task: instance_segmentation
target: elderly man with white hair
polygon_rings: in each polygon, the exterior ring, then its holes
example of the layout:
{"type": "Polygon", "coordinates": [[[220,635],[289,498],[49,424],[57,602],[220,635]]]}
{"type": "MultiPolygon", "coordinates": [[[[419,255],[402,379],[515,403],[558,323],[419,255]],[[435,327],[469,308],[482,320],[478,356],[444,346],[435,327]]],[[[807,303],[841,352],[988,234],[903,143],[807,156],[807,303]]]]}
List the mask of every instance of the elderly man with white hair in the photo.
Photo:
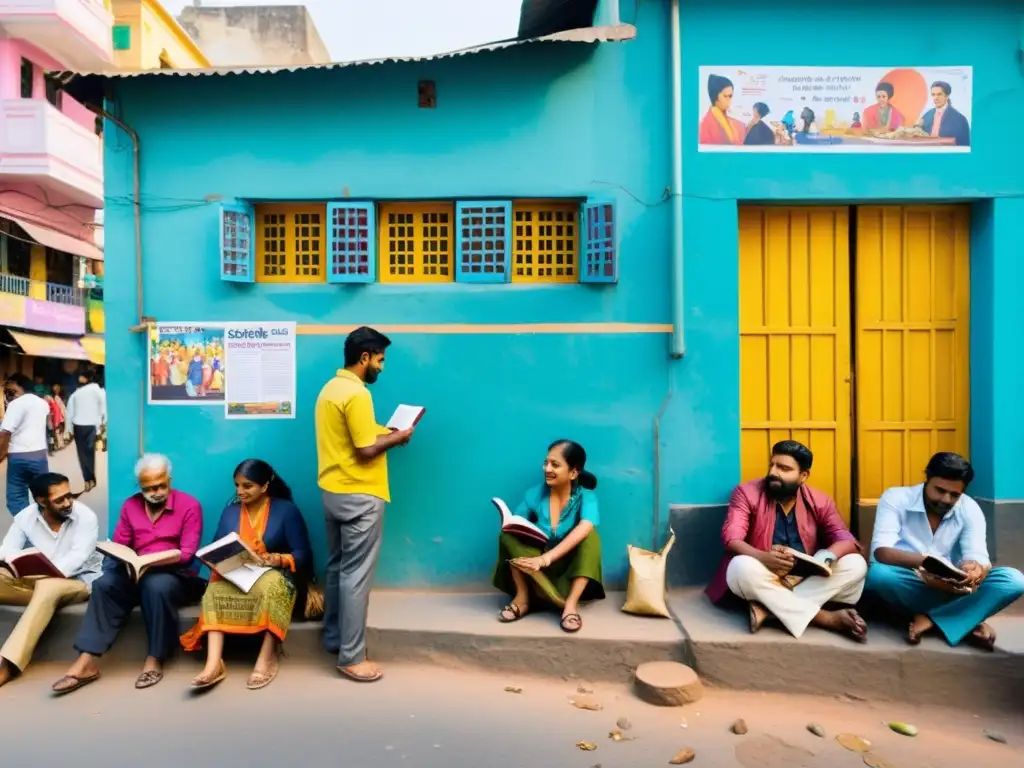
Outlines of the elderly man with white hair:
{"type": "Polygon", "coordinates": [[[140,491],[123,504],[113,541],[130,548],[141,556],[171,550],[180,550],[180,557],[174,565],[148,569],[137,584],[123,564],[108,557],[104,563],[102,576],[94,582],[84,622],[76,638],[75,647],[80,655],[63,678],[52,687],[55,694],[66,694],[94,681],[101,675],[95,660],[109,650],[134,607],[139,604],[147,632],[148,646],[144,667],[135,684],[136,689],[149,688],[163,680],[162,663],[177,645],[179,630],[178,611],[181,606],[197,598],[201,591],[194,567],[194,559],[202,534],[203,516],[200,503],[193,497],[171,487],[171,463],[164,455],[150,454],[139,459],[135,472],[140,491]]]}

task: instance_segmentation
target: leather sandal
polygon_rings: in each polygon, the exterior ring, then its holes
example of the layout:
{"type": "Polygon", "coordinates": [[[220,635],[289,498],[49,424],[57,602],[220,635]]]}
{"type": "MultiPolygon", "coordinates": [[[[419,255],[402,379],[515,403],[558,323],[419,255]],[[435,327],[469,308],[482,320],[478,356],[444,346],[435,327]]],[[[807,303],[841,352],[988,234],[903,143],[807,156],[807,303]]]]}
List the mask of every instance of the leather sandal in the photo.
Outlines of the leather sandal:
{"type": "Polygon", "coordinates": [[[152,670],[142,672],[135,681],[135,688],[139,690],[147,689],[156,685],[163,680],[164,675],[162,671],[152,670]]]}

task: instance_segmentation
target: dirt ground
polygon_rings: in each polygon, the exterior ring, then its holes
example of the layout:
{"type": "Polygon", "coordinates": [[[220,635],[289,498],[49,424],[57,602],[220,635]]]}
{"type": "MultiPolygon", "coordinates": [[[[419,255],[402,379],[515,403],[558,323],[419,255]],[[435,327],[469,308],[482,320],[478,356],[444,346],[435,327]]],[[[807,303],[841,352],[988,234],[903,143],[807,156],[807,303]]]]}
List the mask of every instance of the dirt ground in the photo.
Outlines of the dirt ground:
{"type": "Polygon", "coordinates": [[[382,683],[362,686],[335,677],[329,665],[291,664],[285,658],[277,681],[261,692],[244,689],[246,668],[235,663],[221,687],[195,698],[186,689],[196,664],[177,663],[158,687],[140,692],[132,688],[136,670],[122,667],[108,671],[100,681],[65,698],[51,700],[48,686],[64,672],[64,665],[42,664],[31,667],[26,676],[0,690],[0,727],[3,733],[2,763],[6,766],[67,764],[80,768],[217,766],[244,764],[384,768],[395,766],[506,768],[665,766],[679,750],[689,747],[697,753],[692,766],[841,768],[865,765],[864,755],[846,750],[834,738],[841,733],[855,734],[871,742],[871,764],[899,768],[1003,768],[1024,764],[1024,719],[1019,714],[959,712],[955,707],[926,709],[857,700],[708,690],[702,702],[682,708],[660,709],[638,701],[625,685],[591,685],[585,681],[515,678],[470,671],[453,672],[424,666],[390,666],[382,683]],[[884,721],[909,721],[920,730],[913,739],[888,730],[884,721]],[[580,710],[571,703],[582,687],[601,710],[580,710]],[[736,718],[744,718],[750,732],[740,737],[729,731],[736,718]],[[629,721],[622,742],[608,738],[623,718],[629,721]],[[986,739],[985,729],[1002,732],[1010,743],[1004,745],[986,739]],[[826,738],[818,738],[805,728],[812,721],[824,727],[826,738]],[[597,746],[592,752],[579,749],[580,741],[597,746]]]}

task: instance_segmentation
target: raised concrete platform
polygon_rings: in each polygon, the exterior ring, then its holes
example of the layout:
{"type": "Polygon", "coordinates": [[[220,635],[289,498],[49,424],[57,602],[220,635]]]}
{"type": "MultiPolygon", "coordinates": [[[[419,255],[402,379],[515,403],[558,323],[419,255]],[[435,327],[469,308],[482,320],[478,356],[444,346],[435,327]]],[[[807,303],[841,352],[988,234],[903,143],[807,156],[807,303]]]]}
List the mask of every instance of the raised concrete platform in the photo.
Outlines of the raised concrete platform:
{"type": "MultiPolygon", "coordinates": [[[[714,608],[698,589],[672,592],[669,603],[676,619],[646,619],[621,614],[624,595],[612,592],[607,600],[584,608],[584,631],[572,636],[560,631],[557,614],[537,613],[511,625],[498,624],[496,615],[503,603],[501,595],[429,592],[375,591],[369,621],[368,642],[371,656],[384,663],[397,661],[455,667],[483,667],[513,675],[527,673],[577,678],[593,681],[629,681],[636,666],[646,661],[675,660],[696,666],[705,682],[729,688],[858,697],[922,703],[956,702],[961,706],[985,709],[997,707],[1024,708],[1024,619],[1008,615],[992,621],[999,635],[998,650],[993,654],[966,647],[953,649],[931,636],[915,648],[908,647],[897,629],[871,622],[869,644],[863,645],[812,627],[799,642],[770,624],[751,637],[744,616],[714,608]]],[[[74,606],[57,615],[37,651],[36,660],[70,661],[74,656],[72,641],[84,614],[84,606],[74,606]]],[[[289,663],[331,664],[331,657],[320,648],[321,624],[301,622],[292,625],[286,646],[289,663]]],[[[140,664],[146,649],[141,619],[135,615],[108,657],[107,663],[140,664]]],[[[20,613],[20,609],[0,607],[0,638],[6,637],[20,613]]],[[[195,622],[197,607],[182,611],[182,631],[195,622]]],[[[200,653],[183,663],[200,663],[200,653]]]]}
{"type": "Polygon", "coordinates": [[[984,708],[1001,707],[1024,708],[1024,619],[1013,616],[996,617],[991,622],[998,635],[997,649],[993,654],[966,646],[951,648],[937,636],[927,636],[918,647],[908,646],[900,629],[874,621],[869,622],[869,642],[862,645],[830,632],[812,627],[797,641],[782,629],[767,623],[756,635],[750,635],[746,615],[722,610],[712,605],[699,589],[672,593],[668,604],[688,632],[700,674],[709,683],[730,688],[895,700],[919,704],[955,702],[962,706],[984,708]]]}

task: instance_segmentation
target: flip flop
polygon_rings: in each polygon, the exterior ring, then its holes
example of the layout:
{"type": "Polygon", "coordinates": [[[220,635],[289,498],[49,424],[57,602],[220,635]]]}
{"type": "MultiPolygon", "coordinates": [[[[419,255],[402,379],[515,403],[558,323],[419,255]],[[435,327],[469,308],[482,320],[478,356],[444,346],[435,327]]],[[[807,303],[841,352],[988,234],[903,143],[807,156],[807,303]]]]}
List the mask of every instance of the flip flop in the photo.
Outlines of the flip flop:
{"type": "Polygon", "coordinates": [[[268,686],[276,677],[279,671],[279,667],[276,663],[268,674],[254,673],[250,675],[246,686],[248,690],[259,690],[268,686]]]}
{"type": "Polygon", "coordinates": [[[360,675],[352,672],[347,668],[337,667],[338,672],[349,679],[361,683],[372,683],[380,680],[383,676],[383,671],[378,670],[374,675],[360,675]]]}
{"type": "Polygon", "coordinates": [[[198,677],[193,680],[190,687],[194,691],[208,690],[224,680],[227,675],[226,667],[222,661],[219,665],[217,673],[212,677],[208,679],[202,680],[198,677]]]}
{"type": "Polygon", "coordinates": [[[768,612],[764,607],[752,601],[749,605],[749,625],[750,633],[753,634],[759,631],[768,617],[768,612]]]}
{"type": "Polygon", "coordinates": [[[138,690],[146,689],[154,686],[161,682],[164,676],[161,671],[152,670],[145,671],[138,676],[135,683],[135,688],[138,690]]]}
{"type": "Polygon", "coordinates": [[[100,673],[98,672],[93,675],[85,677],[80,677],[72,675],[66,675],[56,682],[52,687],[53,693],[57,696],[63,696],[79,689],[99,679],[100,673]],[[60,687],[62,683],[65,683],[70,681],[74,684],[66,687],[60,687]]]}
{"type": "Polygon", "coordinates": [[[501,610],[498,616],[499,623],[512,623],[521,619],[526,615],[527,609],[522,609],[514,603],[510,603],[501,610]],[[505,617],[506,612],[511,613],[513,617],[509,618],[505,617]]]}
{"type": "Polygon", "coordinates": [[[560,624],[561,629],[565,632],[571,634],[579,632],[583,628],[582,616],[578,613],[571,613],[562,617],[560,624]],[[575,626],[566,623],[571,621],[575,621],[575,626]]]}

